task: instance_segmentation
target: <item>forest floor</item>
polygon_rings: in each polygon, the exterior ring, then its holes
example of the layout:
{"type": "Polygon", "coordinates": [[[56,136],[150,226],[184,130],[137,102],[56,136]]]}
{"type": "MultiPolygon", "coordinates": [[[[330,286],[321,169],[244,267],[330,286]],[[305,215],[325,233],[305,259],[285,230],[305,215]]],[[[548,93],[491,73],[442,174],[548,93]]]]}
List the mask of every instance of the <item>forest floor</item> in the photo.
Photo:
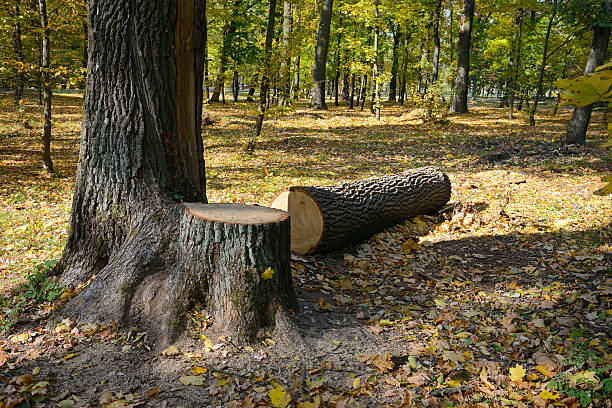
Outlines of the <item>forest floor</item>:
{"type": "Polygon", "coordinates": [[[296,313],[296,325],[303,342],[272,331],[250,346],[240,346],[228,338],[208,336],[205,310],[194,310],[186,337],[161,354],[136,327],[77,325],[70,321],[49,322],[47,317],[68,296],[44,273],[60,255],[66,236],[79,145],[82,97],[55,96],[52,154],[58,175],[45,175],[39,159],[40,107],[29,97],[19,115],[4,93],[0,103],[0,325],[0,407],[62,406],[242,407],[515,406],[610,406],[612,356],[612,199],[591,194],[603,185],[599,179],[612,168],[608,154],[601,146],[606,138],[600,114],[595,114],[587,146],[563,147],[560,143],[570,111],[566,109],[553,117],[547,108],[542,110],[532,128],[521,111],[513,121],[493,102],[476,102],[468,115],[450,116],[447,124],[423,123],[418,111],[385,104],[379,123],[367,112],[349,111],[345,105],[322,112],[303,107],[269,116],[253,156],[242,153],[254,120],[253,107],[244,103],[208,106],[205,110],[215,123],[204,128],[208,201],[268,204],[275,193],[291,185],[334,184],[434,164],[448,172],[454,191],[447,209],[435,216],[420,216],[372,237],[367,241],[331,254],[292,258],[293,279],[300,306],[296,313]]]}

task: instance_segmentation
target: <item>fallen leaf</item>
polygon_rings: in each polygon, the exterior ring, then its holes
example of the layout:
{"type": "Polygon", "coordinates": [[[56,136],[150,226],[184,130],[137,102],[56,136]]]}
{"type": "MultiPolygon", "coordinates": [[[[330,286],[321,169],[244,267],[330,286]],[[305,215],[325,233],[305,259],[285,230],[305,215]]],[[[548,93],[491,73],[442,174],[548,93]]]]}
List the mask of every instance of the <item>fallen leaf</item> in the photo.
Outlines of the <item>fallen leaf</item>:
{"type": "Polygon", "coordinates": [[[157,387],[155,387],[147,394],[146,398],[150,399],[158,395],[160,391],[161,390],[157,387]]]}
{"type": "Polygon", "coordinates": [[[282,386],[278,385],[276,387],[268,392],[272,405],[277,408],[286,408],[291,400],[290,396],[284,391],[282,386]]]}
{"type": "Polygon", "coordinates": [[[457,367],[458,363],[464,361],[464,357],[460,354],[450,350],[443,352],[442,358],[445,360],[451,361],[457,367]]]}
{"type": "Polygon", "coordinates": [[[205,379],[204,377],[200,376],[183,376],[179,378],[179,380],[183,385],[187,385],[200,386],[204,385],[205,379]]]}
{"type": "Polygon", "coordinates": [[[200,366],[194,365],[191,369],[191,373],[196,374],[205,374],[208,372],[208,368],[200,366]]]}
{"type": "Polygon", "coordinates": [[[517,382],[521,382],[526,373],[526,371],[521,365],[517,363],[515,367],[510,368],[509,373],[510,371],[510,373],[509,377],[511,381],[517,382]]]}

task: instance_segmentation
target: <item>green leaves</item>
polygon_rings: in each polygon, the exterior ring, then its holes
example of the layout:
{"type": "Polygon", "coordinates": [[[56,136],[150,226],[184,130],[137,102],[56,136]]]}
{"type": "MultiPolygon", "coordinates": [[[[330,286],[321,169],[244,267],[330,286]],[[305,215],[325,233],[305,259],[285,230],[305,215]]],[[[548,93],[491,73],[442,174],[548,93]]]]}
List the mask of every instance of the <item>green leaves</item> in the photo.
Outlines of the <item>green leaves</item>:
{"type": "Polygon", "coordinates": [[[555,85],[564,90],[561,93],[562,105],[586,106],[599,101],[609,102],[612,101],[612,70],[605,70],[585,75],[572,79],[563,79],[556,82],[555,85]]]}

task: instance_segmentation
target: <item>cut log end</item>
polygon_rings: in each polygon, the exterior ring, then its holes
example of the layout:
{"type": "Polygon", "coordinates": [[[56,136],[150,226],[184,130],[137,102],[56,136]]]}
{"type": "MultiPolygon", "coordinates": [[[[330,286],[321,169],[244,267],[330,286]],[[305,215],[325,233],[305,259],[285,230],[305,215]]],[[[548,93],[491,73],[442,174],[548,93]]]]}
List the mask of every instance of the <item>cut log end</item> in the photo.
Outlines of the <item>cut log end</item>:
{"type": "Polygon", "coordinates": [[[316,201],[311,195],[304,191],[300,190],[287,190],[278,194],[272,201],[270,205],[271,208],[282,210],[291,214],[291,251],[300,255],[308,254],[312,249],[316,247],[322,238],[324,229],[324,222],[322,213],[316,201]]]}
{"type": "Polygon", "coordinates": [[[187,208],[188,213],[193,216],[202,220],[228,224],[251,225],[257,225],[281,222],[287,218],[288,213],[265,207],[255,206],[235,203],[229,204],[184,203],[183,205],[187,208]]]}

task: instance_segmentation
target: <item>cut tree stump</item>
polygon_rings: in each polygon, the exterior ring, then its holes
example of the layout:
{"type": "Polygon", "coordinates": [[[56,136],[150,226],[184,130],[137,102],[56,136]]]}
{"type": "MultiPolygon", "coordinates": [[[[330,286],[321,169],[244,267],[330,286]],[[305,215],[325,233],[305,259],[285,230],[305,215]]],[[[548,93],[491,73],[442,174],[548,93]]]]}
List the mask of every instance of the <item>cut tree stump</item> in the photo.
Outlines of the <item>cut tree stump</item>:
{"type": "Polygon", "coordinates": [[[185,203],[186,210],[181,222],[179,243],[183,243],[181,250],[190,253],[193,258],[190,262],[200,262],[205,288],[205,304],[214,319],[214,326],[224,333],[239,338],[252,338],[260,328],[273,325],[273,320],[278,308],[294,308],[295,299],[292,287],[290,265],[290,225],[289,216],[286,212],[264,207],[239,204],[217,204],[185,203]]]}
{"type": "Polygon", "coordinates": [[[291,251],[301,255],[334,250],[362,240],[393,225],[420,214],[428,214],[437,211],[449,201],[451,193],[451,184],[447,175],[437,168],[429,166],[410,170],[401,173],[334,186],[313,187],[309,186],[292,187],[279,193],[270,203],[270,207],[287,211],[291,218],[291,251]]]}
{"type": "MultiPolygon", "coordinates": [[[[290,266],[290,220],[286,212],[265,207],[234,204],[177,203],[164,198],[159,206],[154,199],[147,203],[144,215],[138,218],[120,249],[120,256],[112,257],[86,287],[66,304],[61,312],[61,317],[70,317],[73,321],[107,323],[115,320],[121,324],[138,326],[146,330],[157,348],[174,342],[185,329],[188,313],[196,303],[203,304],[213,318],[212,330],[239,342],[255,339],[260,329],[285,324],[288,310],[295,307],[296,301],[292,286],[290,266]]],[[[62,277],[75,276],[68,269],[62,277]]]]}

